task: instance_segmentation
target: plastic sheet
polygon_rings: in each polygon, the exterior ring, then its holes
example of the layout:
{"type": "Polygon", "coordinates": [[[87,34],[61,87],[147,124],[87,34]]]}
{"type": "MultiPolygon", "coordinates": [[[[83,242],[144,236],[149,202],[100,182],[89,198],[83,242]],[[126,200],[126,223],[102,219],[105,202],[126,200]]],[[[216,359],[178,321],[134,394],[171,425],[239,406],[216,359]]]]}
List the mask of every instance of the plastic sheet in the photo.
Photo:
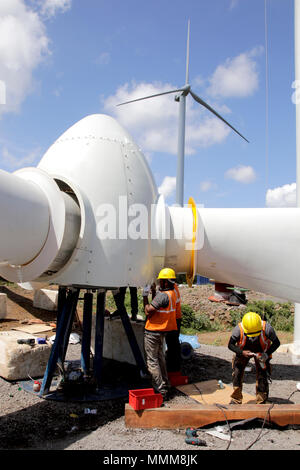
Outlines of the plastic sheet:
{"type": "Polygon", "coordinates": [[[179,340],[181,343],[186,342],[190,344],[194,349],[197,349],[201,347],[199,342],[198,339],[197,335],[186,335],[180,334],[179,336],[179,340]]]}

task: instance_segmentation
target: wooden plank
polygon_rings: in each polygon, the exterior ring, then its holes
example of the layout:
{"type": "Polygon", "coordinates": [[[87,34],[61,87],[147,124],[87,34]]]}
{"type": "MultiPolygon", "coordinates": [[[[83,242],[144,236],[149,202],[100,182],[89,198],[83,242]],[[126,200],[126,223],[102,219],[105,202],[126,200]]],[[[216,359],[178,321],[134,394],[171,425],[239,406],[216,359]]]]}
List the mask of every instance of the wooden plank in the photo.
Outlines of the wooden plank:
{"type": "Polygon", "coordinates": [[[240,420],[254,418],[266,419],[266,422],[272,422],[280,426],[293,425],[300,425],[300,404],[282,404],[278,405],[264,404],[259,405],[255,404],[227,405],[221,409],[215,405],[192,405],[184,406],[155,408],[138,411],[135,411],[129,404],[125,404],[125,426],[132,428],[184,429],[188,427],[200,427],[214,423],[235,420],[240,420]]]}
{"type": "MultiPolygon", "coordinates": [[[[217,380],[210,380],[206,381],[177,386],[176,388],[180,391],[188,396],[193,399],[204,405],[215,404],[229,404],[233,390],[232,386],[226,385],[228,384],[223,384],[224,388],[222,390],[219,386],[217,380]]],[[[256,403],[256,397],[247,393],[243,392],[243,403],[256,403]]]]}
{"type": "Polygon", "coordinates": [[[28,325],[12,328],[13,330],[22,332],[34,335],[43,333],[48,332],[52,332],[54,328],[48,325],[34,324],[32,325],[28,325]]]}

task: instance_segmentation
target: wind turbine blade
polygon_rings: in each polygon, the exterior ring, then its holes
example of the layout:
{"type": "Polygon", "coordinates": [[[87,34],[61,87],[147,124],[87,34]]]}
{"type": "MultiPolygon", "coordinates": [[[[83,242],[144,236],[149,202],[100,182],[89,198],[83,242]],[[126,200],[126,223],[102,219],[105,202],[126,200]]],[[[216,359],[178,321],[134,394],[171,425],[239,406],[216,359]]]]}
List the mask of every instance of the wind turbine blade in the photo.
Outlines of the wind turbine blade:
{"type": "Polygon", "coordinates": [[[246,141],[249,143],[249,141],[238,131],[228,122],[219,114],[210,106],[203,100],[190,90],[190,93],[195,100],[196,101],[200,104],[202,105],[210,111],[220,119],[226,124],[239,135],[246,141]]]}
{"type": "Polygon", "coordinates": [[[186,60],[186,84],[188,84],[189,78],[189,53],[190,45],[189,47],[190,41],[190,18],[188,21],[188,25],[187,42],[186,60]]]}
{"type": "Polygon", "coordinates": [[[121,103],[116,106],[119,106],[130,103],[134,102],[151,98],[163,95],[174,93],[182,91],[185,91],[185,89],[181,88],[182,89],[178,89],[169,91],[156,94],[147,96],[121,103]]]}

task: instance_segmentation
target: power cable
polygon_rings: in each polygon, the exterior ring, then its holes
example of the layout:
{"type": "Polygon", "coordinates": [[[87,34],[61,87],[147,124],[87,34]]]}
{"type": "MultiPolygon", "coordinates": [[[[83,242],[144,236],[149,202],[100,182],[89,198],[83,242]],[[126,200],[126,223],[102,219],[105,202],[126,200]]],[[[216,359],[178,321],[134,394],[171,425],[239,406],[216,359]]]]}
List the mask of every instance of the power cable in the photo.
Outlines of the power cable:
{"type": "Polygon", "coordinates": [[[260,438],[266,421],[267,417],[270,413],[270,412],[274,405],[274,403],[272,403],[268,409],[264,418],[264,420],[260,431],[258,435],[254,441],[248,446],[247,446],[245,450],[249,450],[260,438]]]}

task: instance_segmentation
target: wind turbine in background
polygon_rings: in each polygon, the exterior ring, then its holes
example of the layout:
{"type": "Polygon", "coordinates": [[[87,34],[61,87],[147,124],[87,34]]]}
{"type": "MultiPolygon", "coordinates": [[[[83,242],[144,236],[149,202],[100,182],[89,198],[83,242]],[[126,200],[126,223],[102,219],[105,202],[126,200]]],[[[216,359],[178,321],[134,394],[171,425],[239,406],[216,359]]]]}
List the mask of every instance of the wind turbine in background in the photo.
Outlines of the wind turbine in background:
{"type": "Polygon", "coordinates": [[[193,92],[189,83],[189,54],[190,32],[190,20],[188,20],[187,46],[186,57],[186,76],[185,85],[181,88],[160,93],[132,100],[118,104],[118,106],[163,95],[174,93],[181,93],[174,98],[179,104],[179,116],[178,137],[177,164],[176,187],[176,204],[183,207],[184,195],[184,168],[185,146],[185,128],[186,106],[186,97],[190,94],[196,102],[200,104],[206,108],[221,120],[245,140],[249,143],[249,141],[217,112],[201,98],[193,92]]]}

